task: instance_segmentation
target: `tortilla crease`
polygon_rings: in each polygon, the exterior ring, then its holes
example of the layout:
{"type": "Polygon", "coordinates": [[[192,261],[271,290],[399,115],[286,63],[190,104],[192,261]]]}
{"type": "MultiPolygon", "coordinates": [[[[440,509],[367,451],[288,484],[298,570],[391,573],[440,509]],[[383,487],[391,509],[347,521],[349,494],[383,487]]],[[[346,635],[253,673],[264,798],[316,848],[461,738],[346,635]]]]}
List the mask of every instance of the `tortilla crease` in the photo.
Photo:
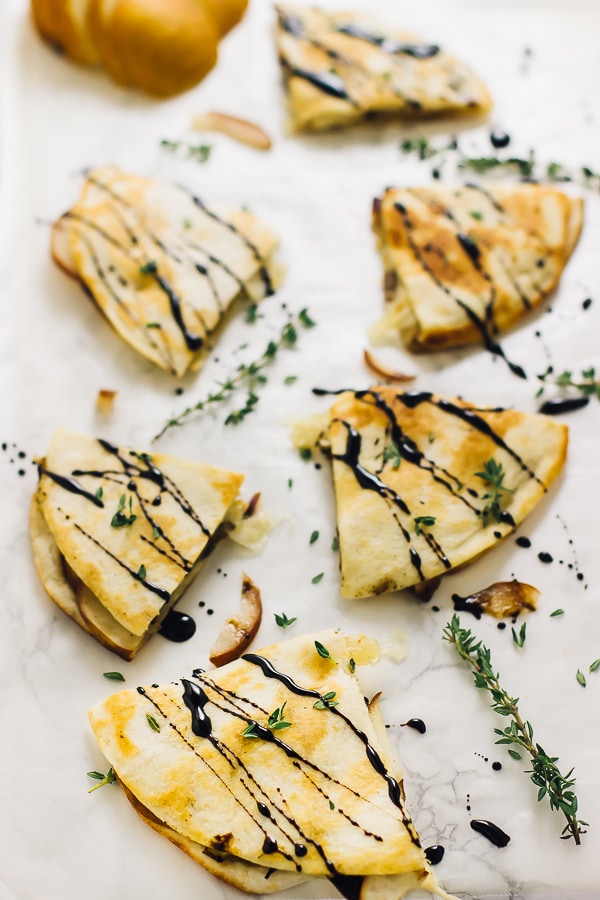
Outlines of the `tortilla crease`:
{"type": "Polygon", "coordinates": [[[273,282],[267,266],[278,242],[273,233],[254,216],[245,210],[230,211],[210,206],[184,189],[108,168],[93,170],[88,176],[77,204],[56,222],[55,230],[60,232],[60,251],[53,235],[53,256],[64,269],[75,274],[119,335],[140,354],[178,377],[202,364],[217,331],[236,296],[250,296],[257,300],[273,292],[273,282]]]}
{"type": "Polygon", "coordinates": [[[366,14],[354,12],[326,12],[316,8],[283,4],[277,6],[276,44],[287,91],[292,126],[299,131],[318,131],[347,126],[377,114],[411,119],[449,113],[484,113],[493,105],[484,84],[464,64],[433,44],[427,44],[413,35],[381,24],[366,14]]]}
{"type": "Polygon", "coordinates": [[[215,854],[300,876],[373,875],[413,875],[422,882],[431,870],[404,805],[402,776],[388,746],[385,728],[374,722],[349,659],[360,665],[372,660],[372,652],[362,636],[348,637],[334,630],[276,644],[210,672],[196,671],[194,677],[165,685],[118,692],[90,710],[90,722],[101,749],[144,818],[154,819],[184,839],[210,849],[215,854]],[[290,726],[276,728],[273,714],[290,726]],[[259,730],[259,737],[245,736],[249,728],[259,730]],[[150,727],[146,716],[153,716],[158,728],[150,727]]]}
{"type": "Polygon", "coordinates": [[[418,188],[390,188],[374,204],[373,224],[385,270],[385,295],[388,308],[380,327],[399,335],[411,351],[432,351],[480,341],[486,332],[493,337],[526,317],[555,288],[579,238],[583,220],[583,200],[573,199],[554,187],[532,184],[481,187],[471,184],[460,186],[438,186],[418,188]]]}
{"type": "Polygon", "coordinates": [[[48,595],[78,624],[125,658],[131,658],[157,627],[197,573],[212,539],[237,495],[244,476],[208,464],[183,460],[166,454],[147,454],[116,446],[63,429],[56,430],[40,469],[40,481],[31,507],[30,526],[35,564],[48,595]]]}
{"type": "Polygon", "coordinates": [[[567,427],[546,416],[501,409],[479,409],[462,400],[445,398],[426,392],[401,392],[389,386],[375,386],[367,391],[341,393],[330,410],[330,439],[341,559],[342,593],[345,598],[366,597],[415,586],[471,561],[509,535],[543,497],[565,462],[568,437],[567,427]],[[494,508],[494,487],[480,475],[496,464],[501,467],[501,488],[494,508]]]}

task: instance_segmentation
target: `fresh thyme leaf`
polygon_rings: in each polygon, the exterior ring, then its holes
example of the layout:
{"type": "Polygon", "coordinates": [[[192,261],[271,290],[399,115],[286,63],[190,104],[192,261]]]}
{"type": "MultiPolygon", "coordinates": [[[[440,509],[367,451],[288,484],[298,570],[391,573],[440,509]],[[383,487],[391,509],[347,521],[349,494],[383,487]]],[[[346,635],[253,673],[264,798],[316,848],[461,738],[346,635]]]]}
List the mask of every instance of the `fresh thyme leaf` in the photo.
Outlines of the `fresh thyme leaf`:
{"type": "Polygon", "coordinates": [[[317,584],[323,579],[324,575],[324,573],[323,572],[316,575],[311,579],[311,583],[313,584],[317,584]]]}
{"type": "Polygon", "coordinates": [[[88,776],[98,781],[98,783],[88,790],[88,794],[105,785],[113,783],[116,779],[116,774],[111,766],[105,776],[97,771],[87,772],[88,776]]]}
{"type": "Polygon", "coordinates": [[[307,328],[311,328],[316,326],[316,322],[310,316],[307,309],[303,308],[300,312],[298,316],[299,321],[303,326],[307,328]]]}
{"type": "Polygon", "coordinates": [[[329,806],[330,810],[335,810],[335,805],[330,799],[329,801],[329,806]]]}
{"type": "Polygon", "coordinates": [[[291,727],[292,723],[285,720],[284,717],[284,712],[286,705],[285,701],[282,706],[277,708],[269,715],[267,723],[269,729],[273,731],[280,730],[286,728],[291,727]]]}
{"type": "MultiPolygon", "coordinates": [[[[291,348],[297,343],[299,333],[293,321],[288,321],[282,326],[278,339],[269,341],[263,353],[253,362],[239,365],[235,373],[223,382],[217,382],[217,387],[204,398],[167,421],[152,440],[156,441],[172,428],[185,425],[191,415],[202,413],[229,399],[231,395],[244,386],[248,388],[248,394],[244,407],[229,414],[225,424],[238,424],[254,409],[259,399],[257,390],[266,383],[266,377],[263,370],[272,363],[281,349],[291,348]]],[[[299,314],[296,320],[297,324],[302,325],[299,314]]]]}
{"type": "Polygon", "coordinates": [[[200,163],[204,163],[209,159],[212,149],[211,145],[194,145],[181,141],[177,141],[161,140],[160,145],[163,149],[176,154],[186,156],[200,163]]]}
{"type": "Polygon", "coordinates": [[[354,659],[350,657],[349,662],[349,670],[351,674],[355,674],[354,673],[356,669],[356,663],[354,659]]]}
{"type": "Polygon", "coordinates": [[[331,549],[334,553],[339,551],[339,539],[337,535],[332,539],[331,549]]]}
{"type": "Polygon", "coordinates": [[[594,367],[583,368],[577,377],[574,374],[571,370],[565,370],[557,375],[550,369],[536,377],[543,383],[540,391],[543,391],[546,385],[550,384],[559,389],[559,394],[567,394],[577,392],[583,397],[595,397],[600,400],[600,381],[596,377],[596,371],[594,367]]]}
{"type": "Polygon", "coordinates": [[[557,766],[558,758],[549,756],[543,748],[534,739],[533,728],[529,722],[522,719],[518,706],[518,699],[510,696],[502,687],[498,675],[493,669],[490,650],[468,629],[462,629],[458,615],[454,615],[443,631],[443,638],[454,646],[459,656],[472,667],[475,687],[489,691],[491,698],[491,708],[498,714],[510,719],[510,724],[503,729],[495,728],[494,732],[500,737],[495,743],[507,745],[509,754],[515,759],[520,758],[523,750],[529,757],[533,769],[525,771],[538,789],[538,801],[547,795],[551,809],[563,811],[567,823],[561,835],[563,839],[573,838],[577,845],[581,844],[582,827],[588,823],[577,819],[578,801],[573,789],[576,780],[572,777],[573,768],[564,776],[557,766]],[[514,750],[515,745],[521,752],[514,750]]]}
{"type": "Polygon", "coordinates": [[[144,325],[148,329],[159,329],[161,328],[161,324],[157,322],[149,322],[144,325]]]}
{"type": "Polygon", "coordinates": [[[560,608],[559,608],[555,610],[550,614],[550,617],[556,617],[560,616],[564,614],[564,610],[560,608]]]}
{"type": "Polygon", "coordinates": [[[275,620],[277,625],[282,628],[285,629],[290,626],[297,621],[297,617],[288,618],[284,612],[280,614],[274,614],[275,620]]]}
{"type": "Polygon", "coordinates": [[[309,544],[311,545],[317,541],[319,537],[319,531],[315,530],[316,531],[313,531],[310,537],[309,544]]]}
{"type": "Polygon", "coordinates": [[[482,221],[483,219],[483,214],[479,211],[470,211],[470,216],[477,221],[482,221]]]}
{"type": "Polygon", "coordinates": [[[288,488],[291,489],[293,485],[293,479],[289,478],[288,481],[288,488]]]}
{"type": "Polygon", "coordinates": [[[255,323],[259,317],[258,310],[258,303],[251,303],[247,308],[244,316],[246,323],[251,324],[255,323]]]}
{"type": "Polygon", "coordinates": [[[146,568],[144,564],[141,564],[138,570],[138,577],[142,579],[145,579],[147,573],[146,568]]]}
{"type": "Polygon", "coordinates": [[[329,651],[322,643],[317,640],[314,641],[316,650],[319,655],[320,656],[325,659],[332,659],[329,651]]]}
{"type": "Polygon", "coordinates": [[[577,670],[576,677],[576,678],[578,682],[582,687],[586,687],[587,682],[586,681],[585,675],[579,670],[577,670]]]}
{"type": "Polygon", "coordinates": [[[436,517],[430,516],[419,516],[414,518],[415,527],[415,531],[417,535],[422,534],[422,527],[432,527],[436,522],[436,517]]]}
{"type": "Polygon", "coordinates": [[[103,489],[101,485],[97,490],[96,489],[95,495],[97,499],[102,499],[103,493],[103,489]]]}
{"type": "Polygon", "coordinates": [[[151,275],[156,274],[158,270],[156,261],[150,260],[140,265],[139,270],[142,275],[151,275]]]}
{"type": "Polygon", "coordinates": [[[594,661],[589,667],[589,672],[592,673],[596,672],[600,667],[600,658],[594,661]]]}
{"type": "Polygon", "coordinates": [[[312,450],[309,448],[303,447],[299,449],[299,454],[300,458],[306,461],[312,459],[312,450]]]}
{"type": "Polygon", "coordinates": [[[297,381],[298,377],[299,376],[291,375],[285,377],[284,382],[285,385],[289,385],[293,384],[297,381]]]}
{"type": "Polygon", "coordinates": [[[492,457],[484,463],[483,471],[475,473],[476,477],[481,478],[490,489],[488,492],[483,495],[483,499],[488,501],[481,511],[483,526],[487,527],[491,515],[497,521],[501,521],[501,500],[503,495],[509,493],[513,493],[513,490],[508,488],[504,485],[504,479],[506,475],[502,463],[500,463],[492,457]]]}
{"type": "Polygon", "coordinates": [[[399,469],[402,459],[400,451],[396,444],[394,442],[390,442],[385,447],[383,451],[383,463],[391,462],[393,470],[399,469]]]}
{"type": "Polygon", "coordinates": [[[125,677],[120,672],[116,671],[109,672],[104,672],[103,675],[106,678],[112,680],[123,682],[125,681],[125,677]]]}
{"type": "Polygon", "coordinates": [[[325,694],[318,700],[313,704],[313,708],[320,710],[324,710],[336,706],[339,702],[334,699],[336,695],[336,691],[330,691],[325,694]]]}
{"type": "Polygon", "coordinates": [[[158,732],[160,731],[160,726],[156,720],[152,715],[147,713],[146,717],[148,724],[153,731],[158,732]]]}
{"type": "Polygon", "coordinates": [[[153,526],[152,539],[156,540],[160,538],[161,534],[160,530],[155,526],[153,526]]]}
{"type": "Polygon", "coordinates": [[[256,731],[257,723],[252,720],[247,726],[242,733],[242,736],[250,738],[258,738],[259,734],[256,731]]]}
{"type": "Polygon", "coordinates": [[[512,633],[513,641],[518,647],[523,648],[526,638],[526,622],[524,622],[521,627],[519,633],[516,632],[514,626],[512,629],[512,633]]]}
{"type": "Polygon", "coordinates": [[[124,512],[126,504],[126,494],[122,494],[119,499],[117,512],[113,516],[111,520],[111,527],[117,528],[120,527],[128,527],[136,521],[137,515],[132,513],[132,496],[129,497],[129,516],[124,512]]]}

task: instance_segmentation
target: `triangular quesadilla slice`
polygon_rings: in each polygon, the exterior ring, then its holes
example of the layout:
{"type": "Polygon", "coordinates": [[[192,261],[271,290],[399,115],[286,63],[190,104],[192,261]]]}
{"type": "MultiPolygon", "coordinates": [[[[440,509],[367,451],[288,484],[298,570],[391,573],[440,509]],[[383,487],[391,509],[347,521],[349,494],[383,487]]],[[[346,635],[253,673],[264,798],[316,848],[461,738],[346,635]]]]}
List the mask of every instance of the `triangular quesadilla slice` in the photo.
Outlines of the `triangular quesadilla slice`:
{"type": "Polygon", "coordinates": [[[490,96],[481,81],[462,63],[434,44],[425,43],[413,35],[381,24],[367,14],[352,12],[328,12],[315,8],[284,4],[277,6],[276,44],[288,94],[292,124],[296,130],[317,131],[346,126],[379,114],[408,118],[448,113],[479,113],[487,111],[492,105],[490,96]]]}
{"type": "Polygon", "coordinates": [[[124,659],[131,659],[159,626],[199,570],[243,481],[242,475],[206,464],[162,454],[150,454],[121,447],[60,428],[55,432],[46,455],[39,465],[40,480],[32,505],[30,521],[34,558],[42,583],[50,597],[83,628],[124,659]]]}
{"type": "Polygon", "coordinates": [[[414,351],[432,351],[469,343],[493,341],[494,336],[527,316],[556,286],[579,237],[583,219],[583,200],[572,198],[554,187],[532,184],[481,186],[469,184],[460,186],[438,185],[420,188],[389,188],[374,204],[373,222],[385,270],[385,295],[389,310],[377,330],[399,333],[407,347],[414,351]]]}
{"type": "Polygon", "coordinates": [[[330,878],[348,896],[379,896],[364,892],[363,877],[374,876],[435,890],[435,881],[405,804],[402,776],[393,758],[376,704],[367,705],[354,668],[374,660],[373,642],[361,635],[350,637],[332,630],[273,645],[213,671],[196,670],[193,675],[169,684],[119,692],[90,710],[90,719],[98,744],[141,816],[215,874],[229,881],[228,865],[237,866],[239,887],[253,893],[266,893],[266,870],[298,881],[310,877],[330,878]]]}
{"type": "Polygon", "coordinates": [[[473,560],[509,534],[541,500],[565,463],[568,435],[567,427],[546,416],[522,413],[511,409],[480,409],[460,399],[445,398],[429,392],[400,392],[390,386],[377,386],[368,390],[342,392],[331,408],[328,441],[332,457],[340,551],[343,597],[360,598],[417,586],[473,560]]]}
{"type": "Polygon", "coordinates": [[[177,376],[199,368],[210,349],[213,337],[235,298],[243,294],[258,300],[274,291],[269,265],[278,241],[271,231],[246,210],[221,210],[181,188],[126,173],[110,166],[90,172],[78,203],[55,224],[51,252],[60,266],[79,280],[120,336],[144,357],[177,376]]]}

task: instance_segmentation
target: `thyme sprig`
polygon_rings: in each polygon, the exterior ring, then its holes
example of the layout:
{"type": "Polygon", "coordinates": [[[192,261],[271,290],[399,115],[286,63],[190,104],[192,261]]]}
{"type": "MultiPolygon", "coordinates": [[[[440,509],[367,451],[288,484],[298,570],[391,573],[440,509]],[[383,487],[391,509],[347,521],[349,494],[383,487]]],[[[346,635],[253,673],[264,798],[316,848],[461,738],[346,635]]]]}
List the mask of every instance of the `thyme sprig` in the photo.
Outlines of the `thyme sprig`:
{"type": "Polygon", "coordinates": [[[294,320],[287,321],[282,327],[277,338],[268,342],[265,349],[257,359],[249,363],[243,363],[238,366],[237,370],[222,382],[217,382],[218,388],[212,391],[204,398],[167,421],[159,432],[153,437],[153,442],[158,440],[171,428],[183,426],[193,414],[200,414],[227,400],[240,388],[247,387],[248,391],[244,406],[229,413],[225,420],[225,425],[238,424],[254,410],[259,400],[257,391],[265,385],[268,380],[264,370],[273,363],[281,349],[292,349],[297,343],[299,336],[298,326],[313,327],[312,320],[310,326],[305,324],[307,313],[304,308],[294,320]]]}
{"type": "Polygon", "coordinates": [[[87,776],[99,782],[91,787],[87,792],[90,793],[105,785],[113,783],[117,777],[112,767],[111,766],[106,774],[96,771],[91,771],[87,773],[87,776]]]}
{"type": "Polygon", "coordinates": [[[492,515],[496,521],[501,521],[501,500],[504,494],[509,493],[513,493],[513,490],[508,488],[504,485],[504,479],[506,475],[502,463],[500,463],[492,457],[484,463],[483,470],[475,473],[478,478],[482,479],[489,489],[482,498],[488,501],[481,511],[483,526],[486,527],[492,515]]]}
{"type": "Polygon", "coordinates": [[[420,136],[413,139],[405,139],[400,146],[403,155],[415,154],[421,162],[436,158],[436,177],[440,176],[440,168],[447,162],[452,163],[457,169],[483,175],[498,171],[511,171],[526,180],[553,182],[574,182],[593,190],[600,191],[600,173],[585,165],[573,168],[557,162],[542,163],[538,161],[534,150],[530,149],[528,154],[524,157],[512,155],[509,151],[505,154],[470,156],[461,149],[456,138],[451,138],[449,142],[441,145],[431,143],[427,138],[420,136]]]}
{"type": "Polygon", "coordinates": [[[201,144],[197,145],[188,143],[184,141],[171,141],[163,138],[160,143],[161,148],[174,154],[191,159],[199,163],[203,163],[207,162],[212,151],[212,145],[201,144]]]}
{"type": "Polygon", "coordinates": [[[595,397],[600,401],[600,382],[597,378],[597,373],[594,367],[583,369],[575,376],[572,370],[566,370],[555,375],[552,365],[545,372],[537,376],[538,380],[542,383],[536,395],[540,398],[544,393],[547,385],[551,385],[559,389],[562,394],[571,391],[577,391],[584,397],[595,397]]]}
{"type": "Polygon", "coordinates": [[[472,666],[475,687],[489,691],[492,699],[491,708],[500,715],[511,719],[510,725],[503,729],[495,728],[494,733],[500,736],[496,743],[507,745],[509,754],[516,759],[521,759],[523,750],[529,757],[533,768],[525,771],[538,789],[538,802],[547,796],[552,810],[560,810],[568,821],[561,834],[561,839],[573,839],[578,846],[588,823],[577,818],[578,802],[574,789],[573,768],[563,776],[557,765],[558,757],[550,757],[535,739],[532,725],[521,717],[518,707],[518,698],[511,697],[501,686],[498,673],[493,670],[490,650],[468,629],[461,628],[459,616],[454,615],[443,631],[443,639],[453,644],[460,657],[472,666]]]}

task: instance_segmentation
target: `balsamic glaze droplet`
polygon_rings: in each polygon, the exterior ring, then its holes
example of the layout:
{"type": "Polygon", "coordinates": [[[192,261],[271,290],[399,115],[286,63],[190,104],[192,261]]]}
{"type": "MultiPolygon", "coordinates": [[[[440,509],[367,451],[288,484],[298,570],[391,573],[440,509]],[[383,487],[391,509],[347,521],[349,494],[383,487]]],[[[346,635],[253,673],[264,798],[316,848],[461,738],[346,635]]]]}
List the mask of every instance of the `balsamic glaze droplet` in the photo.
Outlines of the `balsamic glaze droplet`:
{"type": "Polygon", "coordinates": [[[467,612],[472,614],[477,619],[481,619],[483,610],[482,609],[480,596],[477,594],[465,597],[463,597],[455,593],[451,598],[456,612],[467,612]]]}
{"type": "Polygon", "coordinates": [[[487,838],[491,843],[500,848],[506,847],[511,838],[501,829],[493,823],[487,820],[472,820],[469,825],[473,830],[487,838]]]}
{"type": "Polygon", "coordinates": [[[425,849],[425,855],[430,865],[436,865],[440,863],[444,856],[445,852],[445,848],[441,845],[435,844],[425,849]]]}
{"type": "Polygon", "coordinates": [[[194,634],[196,630],[196,624],[192,617],[187,614],[174,610],[170,610],[163,621],[159,631],[161,635],[172,642],[181,643],[190,639],[194,634]]]}
{"type": "Polygon", "coordinates": [[[271,815],[270,811],[267,805],[261,802],[257,803],[259,813],[263,816],[270,819],[271,815]]]}
{"type": "Polygon", "coordinates": [[[266,836],[263,844],[262,849],[265,854],[271,854],[277,851],[278,847],[276,840],[269,836],[266,836]]]}
{"type": "Polygon", "coordinates": [[[589,403],[589,397],[567,397],[563,398],[559,397],[548,400],[540,406],[539,413],[547,415],[557,415],[579,410],[586,407],[589,403]]]}
{"type": "Polygon", "coordinates": [[[409,727],[417,731],[421,734],[425,734],[426,730],[426,724],[422,719],[418,718],[412,718],[403,724],[403,726],[409,727]]]}
{"type": "Polygon", "coordinates": [[[200,737],[208,738],[211,734],[212,730],[212,724],[210,718],[204,711],[205,705],[209,702],[209,698],[203,689],[199,685],[182,678],[182,683],[184,687],[183,699],[186,706],[190,711],[192,716],[192,730],[194,734],[200,737]]]}
{"type": "Polygon", "coordinates": [[[480,249],[476,242],[468,235],[462,232],[457,234],[458,241],[472,261],[476,263],[479,261],[481,253],[480,249]]]}
{"type": "Polygon", "coordinates": [[[152,501],[152,505],[156,507],[156,506],[160,506],[162,502],[162,499],[160,494],[158,494],[152,501]]]}
{"type": "Polygon", "coordinates": [[[553,556],[549,553],[545,552],[541,552],[538,554],[538,558],[542,563],[549,564],[553,562],[553,556]]]}
{"type": "Polygon", "coordinates": [[[497,149],[505,148],[510,142],[510,138],[509,134],[498,130],[494,130],[490,135],[490,141],[493,147],[497,149]]]}
{"type": "Polygon", "coordinates": [[[307,848],[304,844],[300,843],[296,843],[294,847],[294,851],[296,856],[302,857],[307,854],[307,848]]]}
{"type": "Polygon", "coordinates": [[[582,306],[583,310],[588,310],[591,306],[593,301],[591,297],[587,297],[582,303],[582,306]]]}
{"type": "Polygon", "coordinates": [[[519,547],[524,548],[531,548],[531,540],[525,536],[521,536],[516,539],[516,543],[519,547]]]}
{"type": "Polygon", "coordinates": [[[492,769],[495,771],[500,771],[502,768],[502,764],[498,761],[494,761],[492,764],[492,769]]]}

